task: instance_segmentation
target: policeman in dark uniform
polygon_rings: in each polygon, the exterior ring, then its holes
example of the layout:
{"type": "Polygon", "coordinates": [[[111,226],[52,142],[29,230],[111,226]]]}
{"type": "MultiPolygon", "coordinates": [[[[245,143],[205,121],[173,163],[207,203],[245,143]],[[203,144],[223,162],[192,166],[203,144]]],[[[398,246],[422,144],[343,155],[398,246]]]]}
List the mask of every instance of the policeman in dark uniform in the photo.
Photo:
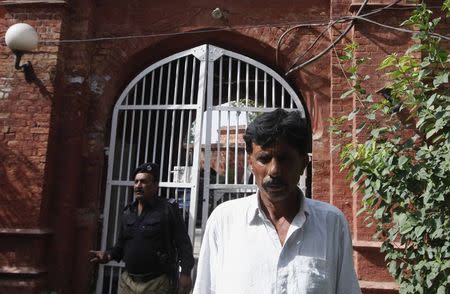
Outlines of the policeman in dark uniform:
{"type": "Polygon", "coordinates": [[[192,287],[191,271],[194,265],[192,245],[184,223],[177,210],[166,198],[158,197],[159,169],[158,165],[153,163],[146,163],[139,166],[133,173],[135,201],[131,204],[125,207],[121,220],[121,225],[117,242],[112,249],[105,251],[90,251],[95,256],[90,260],[93,262],[106,263],[113,259],[117,261],[123,260],[125,264],[125,269],[119,281],[119,293],[158,293],[165,294],[174,292],[174,284],[178,284],[178,293],[188,294],[192,287]],[[182,269],[178,276],[178,267],[182,269]]]}

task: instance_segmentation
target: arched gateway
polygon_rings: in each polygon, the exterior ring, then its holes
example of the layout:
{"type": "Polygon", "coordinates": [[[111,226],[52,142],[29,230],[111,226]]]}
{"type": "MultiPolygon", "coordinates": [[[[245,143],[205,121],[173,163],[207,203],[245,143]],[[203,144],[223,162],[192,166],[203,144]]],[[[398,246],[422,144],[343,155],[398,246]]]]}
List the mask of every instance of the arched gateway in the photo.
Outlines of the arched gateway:
{"type": "MultiPolygon", "coordinates": [[[[171,56],[148,67],[131,81],[120,96],[114,108],[110,144],[101,249],[109,248],[114,244],[117,237],[121,212],[125,205],[133,200],[131,173],[138,164],[150,161],[160,163],[160,196],[176,198],[184,214],[190,236],[198,249],[199,239],[194,236],[201,236],[208,215],[217,204],[226,200],[253,194],[257,189],[247,168],[247,158],[242,135],[247,125],[258,113],[270,111],[276,108],[295,109],[306,115],[300,99],[284,79],[270,68],[248,57],[210,45],[203,45],[171,56]]],[[[100,265],[96,293],[116,293],[118,279],[123,265],[112,261],[105,265],[100,265]]],[[[303,176],[299,185],[305,188],[306,180],[303,176]]]]}

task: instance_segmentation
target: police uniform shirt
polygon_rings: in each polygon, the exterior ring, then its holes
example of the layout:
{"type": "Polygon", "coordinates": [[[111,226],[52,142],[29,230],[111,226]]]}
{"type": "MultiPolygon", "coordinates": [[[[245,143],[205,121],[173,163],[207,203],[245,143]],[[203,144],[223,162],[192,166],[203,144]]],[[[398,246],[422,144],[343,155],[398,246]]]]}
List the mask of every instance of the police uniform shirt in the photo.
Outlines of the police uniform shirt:
{"type": "Polygon", "coordinates": [[[190,273],[194,264],[194,259],[192,253],[192,245],[187,232],[185,225],[176,208],[169,208],[169,204],[165,198],[158,197],[150,203],[145,204],[140,215],[138,215],[138,206],[136,201],[125,208],[121,221],[121,225],[117,242],[115,246],[109,252],[111,258],[117,261],[123,260],[125,263],[125,268],[128,273],[139,275],[148,274],[159,274],[168,273],[170,264],[169,240],[173,241],[178,253],[179,264],[183,273],[190,273]]]}

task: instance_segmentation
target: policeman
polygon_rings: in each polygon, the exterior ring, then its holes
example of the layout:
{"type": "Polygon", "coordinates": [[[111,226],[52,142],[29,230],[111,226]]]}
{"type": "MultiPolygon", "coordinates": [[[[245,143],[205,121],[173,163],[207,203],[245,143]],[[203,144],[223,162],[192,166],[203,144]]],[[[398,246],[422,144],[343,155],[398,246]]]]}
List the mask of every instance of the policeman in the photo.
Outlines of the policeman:
{"type": "Polygon", "coordinates": [[[185,226],[176,208],[164,198],[158,197],[159,169],[158,165],[154,163],[145,163],[136,168],[133,174],[135,201],[124,209],[121,220],[121,225],[117,242],[112,249],[105,251],[89,251],[93,256],[90,262],[106,263],[113,259],[117,261],[124,260],[125,268],[119,280],[119,293],[126,294],[151,293],[160,294],[174,293],[174,284],[178,283],[178,293],[185,294],[190,292],[192,285],[191,273],[194,263],[192,245],[185,226]],[[178,266],[181,267],[181,274],[178,276],[178,266]],[[174,275],[178,281],[171,279],[174,275]]]}

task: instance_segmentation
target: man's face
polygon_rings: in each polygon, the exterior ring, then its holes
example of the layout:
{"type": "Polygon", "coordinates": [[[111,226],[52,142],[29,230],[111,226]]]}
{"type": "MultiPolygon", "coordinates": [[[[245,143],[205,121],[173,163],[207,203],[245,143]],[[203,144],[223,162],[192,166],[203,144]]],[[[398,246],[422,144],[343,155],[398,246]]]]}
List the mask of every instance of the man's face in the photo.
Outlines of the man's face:
{"type": "Polygon", "coordinates": [[[138,200],[143,199],[150,200],[156,196],[158,188],[158,184],[154,179],[152,174],[148,173],[137,173],[134,180],[134,193],[137,201],[138,200]]]}
{"type": "Polygon", "coordinates": [[[254,143],[252,145],[252,152],[249,156],[249,163],[255,178],[256,183],[260,191],[260,196],[274,203],[291,197],[297,194],[297,186],[299,179],[307,164],[307,155],[300,155],[298,151],[293,147],[287,144],[284,140],[276,141],[272,146],[264,148],[254,143]]]}

